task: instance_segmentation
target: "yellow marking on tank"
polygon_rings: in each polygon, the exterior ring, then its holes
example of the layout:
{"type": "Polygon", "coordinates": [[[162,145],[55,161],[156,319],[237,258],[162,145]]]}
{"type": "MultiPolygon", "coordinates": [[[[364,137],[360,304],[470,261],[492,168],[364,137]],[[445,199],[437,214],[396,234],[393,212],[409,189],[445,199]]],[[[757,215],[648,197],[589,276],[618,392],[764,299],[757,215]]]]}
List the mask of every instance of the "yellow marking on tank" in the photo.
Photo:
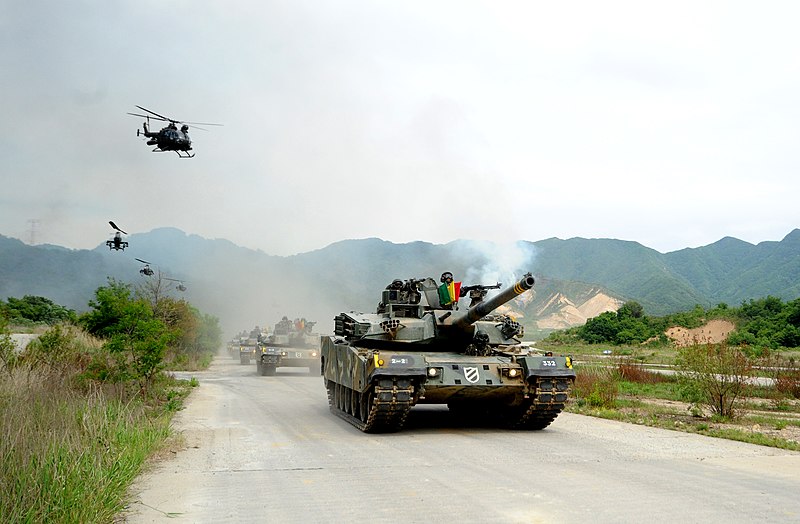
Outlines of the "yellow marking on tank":
{"type": "Polygon", "coordinates": [[[379,355],[378,353],[374,353],[374,361],[375,367],[380,367],[380,362],[379,355]]]}
{"type": "Polygon", "coordinates": [[[565,365],[566,367],[571,369],[572,367],[572,362],[571,357],[567,356],[569,357],[565,357],[565,365]]]}

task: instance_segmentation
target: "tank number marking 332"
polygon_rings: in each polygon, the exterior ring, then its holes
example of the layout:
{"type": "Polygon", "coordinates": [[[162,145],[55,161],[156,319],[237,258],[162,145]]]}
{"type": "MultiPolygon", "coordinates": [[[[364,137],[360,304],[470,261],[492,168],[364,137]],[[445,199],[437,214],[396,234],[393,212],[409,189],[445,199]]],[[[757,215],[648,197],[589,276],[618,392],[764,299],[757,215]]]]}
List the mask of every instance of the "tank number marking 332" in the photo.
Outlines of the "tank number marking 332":
{"type": "Polygon", "coordinates": [[[552,368],[557,367],[556,361],[554,360],[542,360],[541,363],[541,367],[543,368],[554,367],[552,368]]]}

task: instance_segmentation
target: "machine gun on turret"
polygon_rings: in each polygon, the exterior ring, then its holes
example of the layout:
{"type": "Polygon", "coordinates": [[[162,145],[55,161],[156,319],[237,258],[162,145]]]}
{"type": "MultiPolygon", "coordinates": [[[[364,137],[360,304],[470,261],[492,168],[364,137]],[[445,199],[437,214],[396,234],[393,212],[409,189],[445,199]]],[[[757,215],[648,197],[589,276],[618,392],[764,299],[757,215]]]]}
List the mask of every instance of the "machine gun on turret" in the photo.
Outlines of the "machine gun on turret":
{"type": "Polygon", "coordinates": [[[475,306],[483,300],[490,289],[500,289],[502,284],[498,282],[494,285],[480,285],[462,286],[460,290],[459,297],[465,297],[468,293],[471,300],[469,307],[475,306]]]}

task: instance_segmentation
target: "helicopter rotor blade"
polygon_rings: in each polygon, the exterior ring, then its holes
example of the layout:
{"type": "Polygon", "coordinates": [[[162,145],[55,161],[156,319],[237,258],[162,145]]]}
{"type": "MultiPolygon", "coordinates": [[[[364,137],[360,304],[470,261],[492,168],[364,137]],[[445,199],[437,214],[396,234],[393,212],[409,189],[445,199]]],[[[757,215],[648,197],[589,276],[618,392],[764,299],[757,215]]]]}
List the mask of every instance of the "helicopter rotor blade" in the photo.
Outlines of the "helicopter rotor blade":
{"type": "Polygon", "coordinates": [[[154,116],[150,115],[145,115],[127,112],[126,114],[139,117],[147,118],[151,118],[155,120],[158,120],[167,122],[171,122],[172,120],[167,119],[154,116]]]}
{"type": "Polygon", "coordinates": [[[109,223],[113,229],[114,229],[122,233],[127,235],[127,232],[124,231],[115,225],[113,221],[109,221],[109,223]]]}
{"type": "Polygon", "coordinates": [[[193,122],[179,121],[179,123],[181,123],[193,126],[201,125],[214,126],[224,126],[224,124],[215,123],[211,123],[193,122]]]}
{"type": "Polygon", "coordinates": [[[167,121],[178,123],[179,121],[167,117],[159,114],[155,112],[138,105],[136,105],[136,107],[146,112],[150,113],[159,117],[167,121]]]}
{"type": "Polygon", "coordinates": [[[150,265],[149,264],[151,263],[144,260],[137,258],[134,259],[142,263],[150,265]]]}
{"type": "MultiPolygon", "coordinates": [[[[223,124],[182,121],[177,119],[173,119],[157,113],[136,104],[136,107],[159,118],[163,121],[171,122],[177,124],[179,123],[189,125],[192,127],[199,125],[218,126],[223,126],[223,124]]],[[[142,117],[148,117],[148,115],[144,115],[131,113],[127,113],[130,115],[142,117]]],[[[197,127],[197,129],[203,129],[198,127],[197,127]]]]}

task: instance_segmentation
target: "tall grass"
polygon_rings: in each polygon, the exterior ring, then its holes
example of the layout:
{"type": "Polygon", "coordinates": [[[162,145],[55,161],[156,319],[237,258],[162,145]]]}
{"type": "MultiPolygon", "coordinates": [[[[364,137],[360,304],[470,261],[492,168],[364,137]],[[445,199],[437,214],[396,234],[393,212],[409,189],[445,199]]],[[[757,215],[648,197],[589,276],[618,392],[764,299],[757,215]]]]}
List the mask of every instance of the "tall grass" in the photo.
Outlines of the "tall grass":
{"type": "MultiPolygon", "coordinates": [[[[58,331],[52,340],[24,355],[21,364],[0,374],[0,516],[0,522],[111,522],[124,507],[127,488],[141,469],[147,457],[161,445],[169,434],[170,409],[175,409],[175,388],[180,391],[183,386],[166,382],[149,398],[132,395],[125,388],[113,387],[89,380],[78,380],[80,373],[86,369],[95,344],[74,334],[58,331]]],[[[188,387],[184,387],[179,399],[184,396],[188,387]]]]}
{"type": "Polygon", "coordinates": [[[576,378],[573,389],[576,399],[579,404],[587,404],[592,407],[615,408],[619,390],[618,387],[619,378],[617,370],[613,368],[594,366],[579,367],[576,371],[576,378]]]}

